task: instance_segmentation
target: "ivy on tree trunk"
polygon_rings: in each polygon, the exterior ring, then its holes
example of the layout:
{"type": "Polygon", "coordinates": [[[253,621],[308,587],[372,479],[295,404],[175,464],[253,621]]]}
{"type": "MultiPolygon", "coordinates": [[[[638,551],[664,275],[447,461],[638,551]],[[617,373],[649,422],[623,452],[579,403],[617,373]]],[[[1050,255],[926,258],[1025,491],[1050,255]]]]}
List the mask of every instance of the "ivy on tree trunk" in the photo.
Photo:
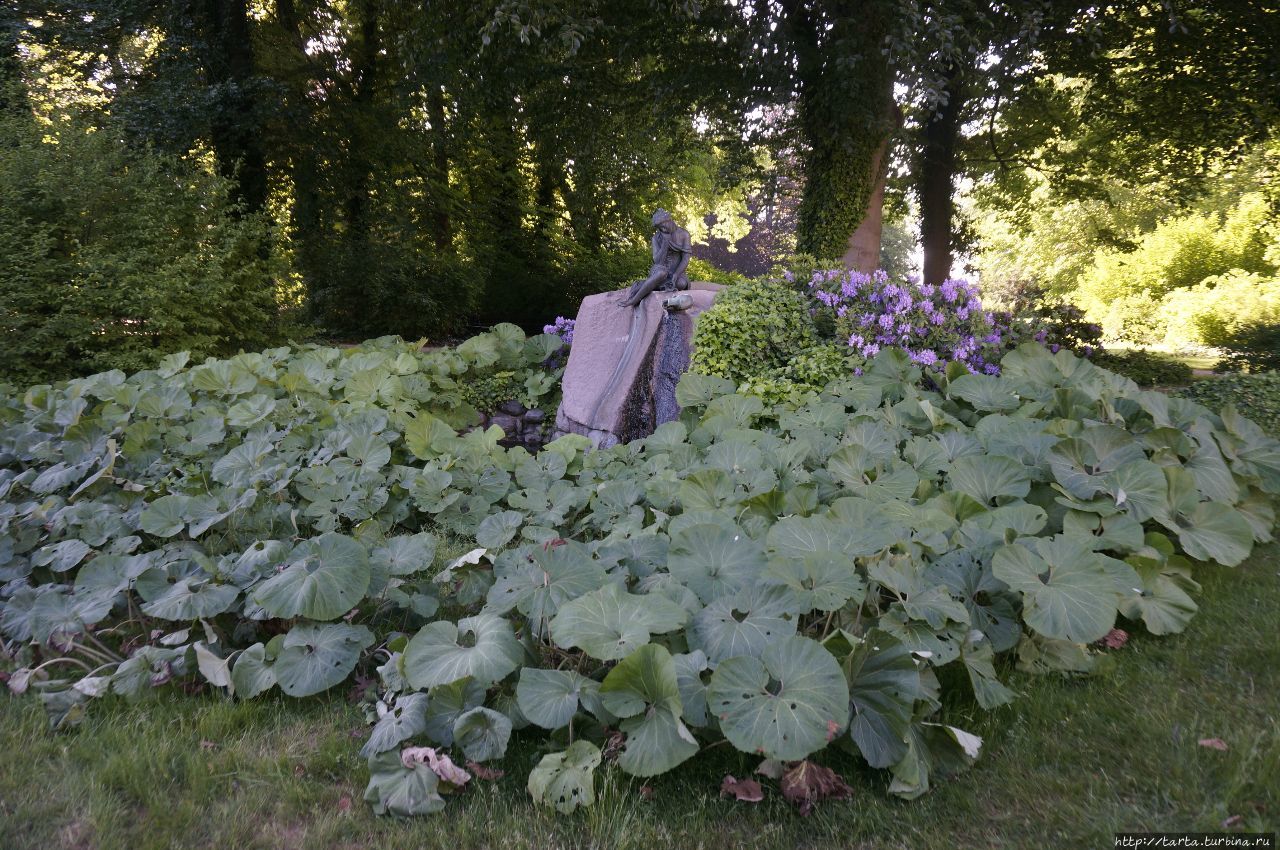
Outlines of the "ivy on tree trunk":
{"type": "Polygon", "coordinates": [[[837,5],[851,8],[830,9],[830,14],[821,20],[808,3],[791,0],[782,4],[796,49],[800,82],[797,108],[800,127],[808,152],[805,162],[805,186],[798,211],[797,249],[820,258],[842,257],[861,271],[876,267],[879,257],[879,203],[882,198],[886,145],[899,120],[893,100],[894,73],[883,48],[894,6],[888,1],[837,5]]]}

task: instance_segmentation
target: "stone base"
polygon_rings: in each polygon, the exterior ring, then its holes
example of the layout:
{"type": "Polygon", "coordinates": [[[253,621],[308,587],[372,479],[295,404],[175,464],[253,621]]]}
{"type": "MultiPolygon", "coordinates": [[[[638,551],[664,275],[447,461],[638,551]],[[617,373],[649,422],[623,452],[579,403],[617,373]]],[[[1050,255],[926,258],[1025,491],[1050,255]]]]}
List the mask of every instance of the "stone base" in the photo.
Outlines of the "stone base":
{"type": "MultiPolygon", "coordinates": [[[[656,349],[666,312],[661,304],[673,293],[653,292],[634,308],[621,306],[626,290],[588,296],[583,302],[575,322],[574,339],[562,381],[563,397],[556,420],[556,436],[574,432],[588,437],[598,447],[607,447],[636,436],[637,412],[645,403],[636,398],[655,382],[670,382],[671,376],[653,376],[656,349]]],[[[686,351],[691,341],[694,317],[711,306],[720,285],[695,281],[686,292],[694,303],[686,310],[672,315],[678,320],[665,324],[669,328],[679,328],[686,351]]],[[[653,415],[640,409],[641,418],[653,415]]]]}

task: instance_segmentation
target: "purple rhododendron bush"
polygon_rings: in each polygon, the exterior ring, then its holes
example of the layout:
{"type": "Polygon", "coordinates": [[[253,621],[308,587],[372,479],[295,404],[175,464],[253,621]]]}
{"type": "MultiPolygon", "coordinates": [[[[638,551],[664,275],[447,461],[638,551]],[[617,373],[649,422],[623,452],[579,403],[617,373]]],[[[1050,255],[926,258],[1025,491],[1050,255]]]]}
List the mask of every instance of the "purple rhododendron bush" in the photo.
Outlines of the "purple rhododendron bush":
{"type": "Polygon", "coordinates": [[[815,271],[808,285],[811,295],[823,307],[835,313],[836,336],[863,357],[871,357],[884,348],[899,347],[912,361],[933,372],[944,371],[948,363],[962,363],[971,371],[998,375],[998,359],[1005,349],[1005,338],[992,313],[984,310],[976,285],[960,280],[948,280],[939,285],[891,282],[883,270],[870,274],[840,269],[815,271]]]}
{"type": "MultiPolygon", "coordinates": [[[[701,318],[738,304],[762,322],[711,321],[731,338],[726,359],[754,346],[796,344],[828,377],[798,397],[768,402],[725,377],[689,372],[676,390],[683,413],[647,438],[599,451],[577,434],[554,440],[537,453],[506,445],[500,428],[476,429],[465,386],[562,355],[567,328],[530,338],[508,325],[439,351],[386,338],[352,348],[279,348],[196,364],[177,354],[153,369],[0,392],[0,668],[11,691],[41,700],[57,730],[77,723],[95,698],[183,686],[248,701],[276,691],[302,699],[358,680],[367,711],[368,802],[377,813],[424,816],[464,800],[474,779],[523,768],[505,754],[517,735],[545,750],[526,779],[532,798],[565,814],[592,804],[602,769],[648,777],[674,770],[723,744],[759,760],[747,781],[726,781],[727,794],[756,800],[765,781],[802,807],[853,794],[858,780],[821,763],[835,747],[886,773],[888,793],[912,799],[979,758],[983,743],[943,705],[992,709],[1014,701],[1007,671],[1090,673],[1122,629],[1176,634],[1194,617],[1200,570],[1237,565],[1271,535],[1280,480],[1280,444],[1228,405],[1216,410],[1147,390],[1070,353],[1028,343],[998,357],[1000,332],[964,283],[929,289],[840,273],[799,290],[748,284],[701,318]],[[833,356],[804,320],[827,321],[843,338],[833,356]]],[[[524,387],[545,394],[555,371],[524,387]]]]}

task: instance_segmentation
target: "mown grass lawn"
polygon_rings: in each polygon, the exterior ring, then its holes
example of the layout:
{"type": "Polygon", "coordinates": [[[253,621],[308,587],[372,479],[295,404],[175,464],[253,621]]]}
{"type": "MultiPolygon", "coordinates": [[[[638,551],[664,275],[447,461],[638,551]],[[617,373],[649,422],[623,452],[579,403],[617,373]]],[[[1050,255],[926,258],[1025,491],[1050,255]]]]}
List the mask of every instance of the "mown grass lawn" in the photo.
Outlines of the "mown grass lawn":
{"type": "Polygon", "coordinates": [[[884,776],[858,768],[853,760],[828,760],[855,788],[854,800],[827,804],[803,819],[772,793],[756,807],[717,798],[721,776],[750,773],[755,761],[718,746],[689,765],[651,782],[652,793],[641,794],[642,781],[605,769],[597,805],[568,818],[534,807],[523,788],[528,769],[540,754],[531,742],[517,742],[505,761],[508,776],[454,799],[440,816],[412,822],[375,818],[360,799],[367,775],[357,752],[366,730],[343,692],[304,701],[281,699],[236,703],[213,696],[185,696],[173,690],[138,703],[97,701],[83,725],[69,733],[51,734],[40,706],[32,699],[4,697],[0,707],[0,844],[6,848],[404,848],[703,847],[1109,847],[1115,830],[1219,830],[1226,820],[1236,829],[1275,830],[1280,816],[1280,546],[1272,544],[1238,569],[1202,568],[1201,611],[1185,634],[1161,639],[1138,633],[1116,656],[1112,672],[1086,681],[1009,675],[1023,698],[990,715],[963,704],[946,707],[945,719],[984,736],[987,750],[975,768],[912,802],[887,797],[884,776]],[[1198,745],[1201,738],[1221,738],[1226,752],[1198,745]]]}

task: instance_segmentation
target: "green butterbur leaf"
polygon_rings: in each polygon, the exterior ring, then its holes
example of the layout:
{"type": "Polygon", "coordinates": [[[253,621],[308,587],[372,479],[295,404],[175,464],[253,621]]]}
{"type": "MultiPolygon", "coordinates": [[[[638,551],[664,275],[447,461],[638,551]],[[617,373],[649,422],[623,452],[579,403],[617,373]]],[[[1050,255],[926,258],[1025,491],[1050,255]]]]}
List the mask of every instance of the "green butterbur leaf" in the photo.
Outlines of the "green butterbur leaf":
{"type": "Polygon", "coordinates": [[[437,621],[422,628],[409,642],[404,651],[403,661],[406,678],[414,688],[425,688],[448,684],[467,677],[486,683],[499,681],[517,668],[524,655],[524,649],[516,638],[510,623],[502,618],[487,613],[457,621],[457,625],[446,621],[437,621]]]}
{"type": "Polygon", "coordinates": [[[760,658],[736,657],[721,662],[712,676],[707,695],[708,708],[718,717],[722,731],[738,750],[780,760],[799,760],[822,748],[844,731],[849,719],[849,692],[844,676],[834,658],[820,645],[809,639],[794,635],[773,640],[763,651],[760,658]]]}
{"type": "Polygon", "coordinates": [[[568,814],[580,807],[588,806],[595,802],[594,781],[594,771],[602,761],[599,748],[588,741],[578,740],[571,744],[565,752],[545,755],[529,776],[527,787],[535,802],[553,808],[564,814],[568,814]]]}

